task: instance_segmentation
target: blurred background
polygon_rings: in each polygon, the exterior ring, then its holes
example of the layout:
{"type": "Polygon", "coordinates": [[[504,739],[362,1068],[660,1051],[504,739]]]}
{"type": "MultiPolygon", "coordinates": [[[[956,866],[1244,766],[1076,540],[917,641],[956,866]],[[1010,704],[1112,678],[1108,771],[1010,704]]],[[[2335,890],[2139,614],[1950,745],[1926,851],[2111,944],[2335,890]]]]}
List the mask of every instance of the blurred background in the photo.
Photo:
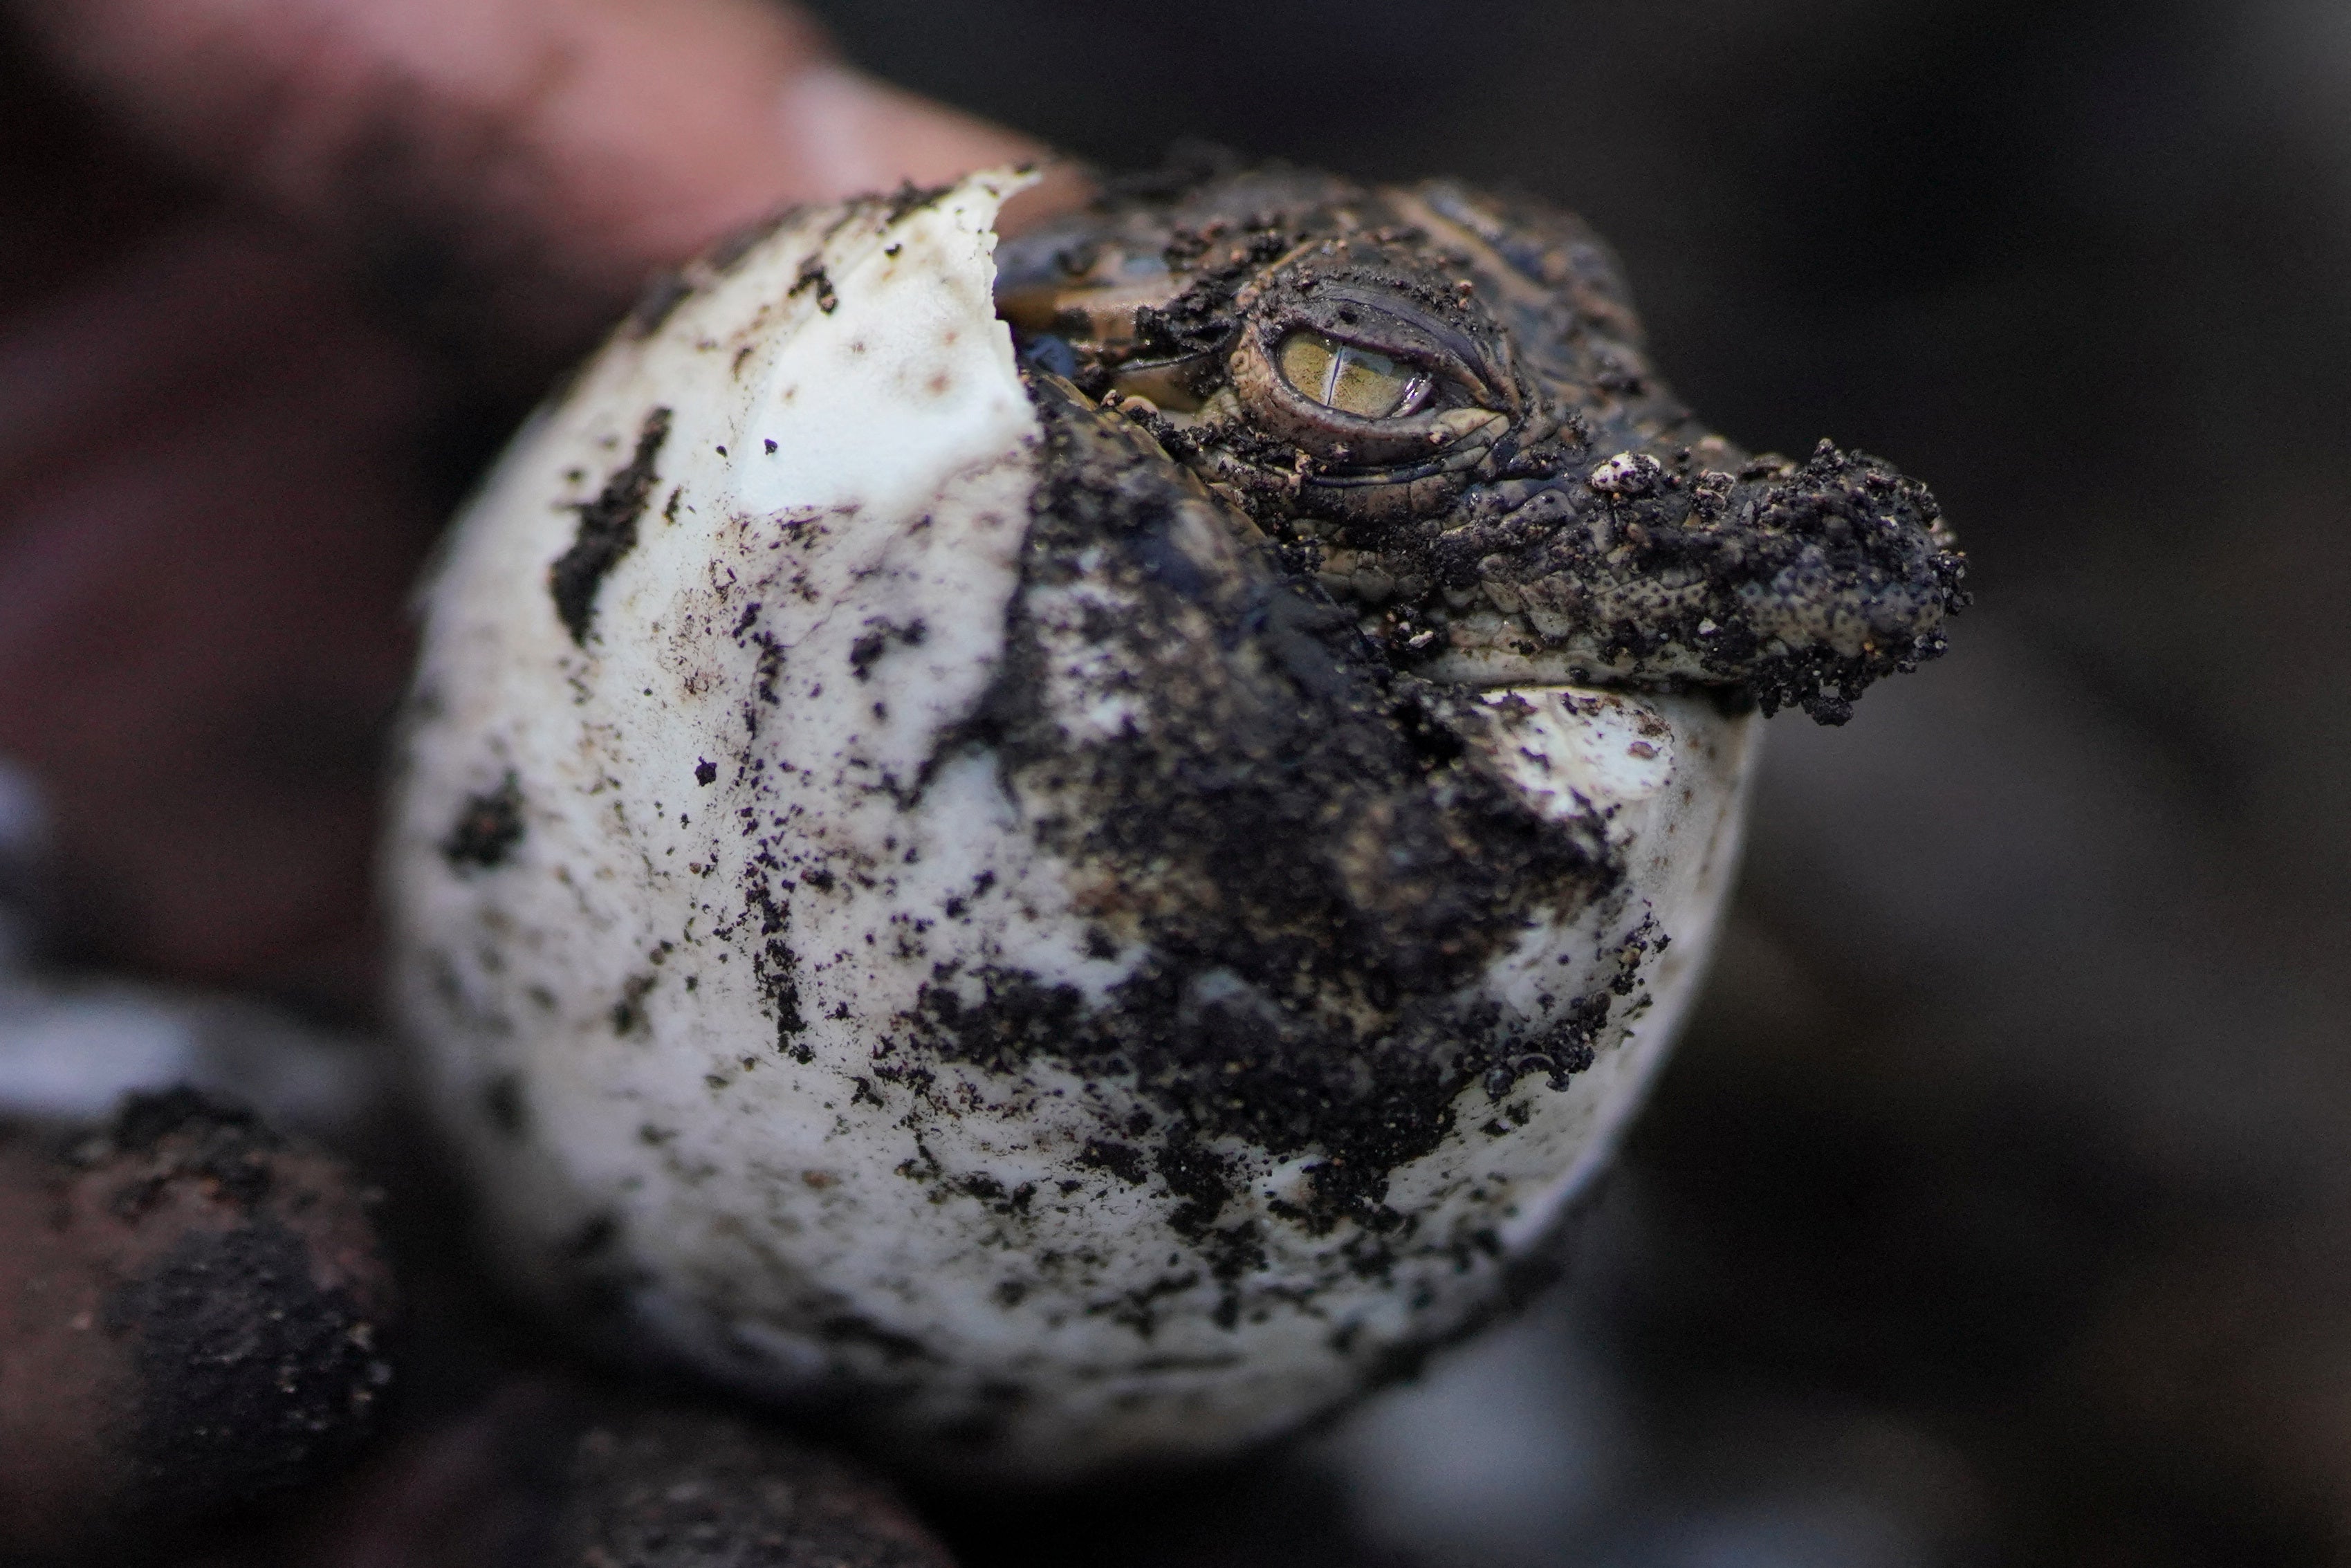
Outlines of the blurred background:
{"type": "Polygon", "coordinates": [[[1720,429],[1750,444],[1802,453],[1827,434],[1929,479],[1969,549],[1977,599],[1944,663],[1874,692],[1848,729],[1772,726],[1739,907],[1703,1009],[1638,1127],[1566,1296],[1333,1442],[1370,1539],[1443,1561],[1490,1564],[2307,1563],[2339,1560],[2351,1531],[2351,10],[2335,0],[1487,0],[1092,6],[865,0],[819,5],[861,58],[903,81],[1118,164],[1181,132],[1384,179],[1444,172],[1531,190],[1582,210],[1621,249],[1666,375],[1720,429]]]}
{"type": "MultiPolygon", "coordinates": [[[[1593,1218],[1572,1280],[1517,1324],[1285,1459],[1192,1491],[1036,1521],[946,1515],[969,1563],[1329,1563],[1858,1568],[1930,1563],[2306,1564],[2351,1553],[2351,7],[2334,0],[1189,0],[1160,6],[1037,0],[814,0],[850,53],[870,70],[1119,168],[1148,164],[1179,137],[1390,179],[1440,172],[1533,191],[1583,211],[1621,250],[1667,377],[1718,428],[1750,445],[1802,454],[1825,434],[1929,480],[1969,550],[1977,599],[1943,664],[1875,690],[1847,729],[1772,725],[1740,901],[1706,1002],[1593,1218]]],[[[86,865],[64,863],[62,956],[118,968],[217,978],[200,954],[156,953],[86,865]]],[[[340,697],[282,736],[287,757],[349,773],[340,814],[287,831],[343,832],[362,854],[377,732],[347,723],[340,697]]],[[[232,978],[358,1025],[365,932],[351,919],[343,947],[232,978]]],[[[450,502],[519,403],[487,377],[463,427],[432,426],[423,483],[450,502]]],[[[427,541],[412,529],[350,570],[405,573],[427,541]]],[[[16,165],[57,155],[0,98],[16,165]]],[[[388,694],[398,663],[369,653],[344,679],[388,694]]],[[[20,250],[0,283],[37,292],[41,263],[20,250]]],[[[0,752],[53,745],[0,729],[0,752]]]]}

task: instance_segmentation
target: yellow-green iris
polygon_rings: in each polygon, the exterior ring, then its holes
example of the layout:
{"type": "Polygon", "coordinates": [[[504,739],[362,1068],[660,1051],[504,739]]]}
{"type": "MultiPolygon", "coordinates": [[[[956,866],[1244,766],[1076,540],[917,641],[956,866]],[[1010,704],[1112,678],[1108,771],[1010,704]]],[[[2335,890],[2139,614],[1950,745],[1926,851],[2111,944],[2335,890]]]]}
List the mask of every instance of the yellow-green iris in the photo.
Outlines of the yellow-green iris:
{"type": "Polygon", "coordinates": [[[1300,392],[1325,406],[1359,418],[1378,419],[1392,416],[1416,401],[1426,382],[1426,375],[1409,364],[1356,346],[1338,342],[1314,330],[1301,329],[1289,333],[1280,344],[1275,357],[1282,376],[1300,392]]]}

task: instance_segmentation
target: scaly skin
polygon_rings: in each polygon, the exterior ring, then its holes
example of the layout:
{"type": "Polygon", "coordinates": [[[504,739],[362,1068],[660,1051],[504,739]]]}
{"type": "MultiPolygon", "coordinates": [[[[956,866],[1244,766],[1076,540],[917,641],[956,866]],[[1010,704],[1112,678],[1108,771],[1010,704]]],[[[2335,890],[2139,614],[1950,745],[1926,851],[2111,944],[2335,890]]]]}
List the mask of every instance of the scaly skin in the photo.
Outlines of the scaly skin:
{"type": "Polygon", "coordinates": [[[1363,612],[1364,631],[1396,665],[1455,682],[1589,681],[1667,690],[1707,686],[1839,724],[1866,684],[1940,654],[1943,621],[1964,604],[1962,562],[1927,489],[1881,462],[1823,444],[1806,463],[1749,456],[1698,423],[1649,367],[1623,284],[1598,238],[1569,214],[1484,196],[1448,182],[1373,189],[1311,172],[1277,168],[1141,189],[1007,245],[999,293],[1030,363],[1059,369],[1140,423],[1285,545],[1287,564],[1363,612]],[[1286,336],[1301,329],[1371,349],[1428,377],[1421,405],[1387,418],[1353,417],[1291,387],[1273,362],[1286,336]]]}

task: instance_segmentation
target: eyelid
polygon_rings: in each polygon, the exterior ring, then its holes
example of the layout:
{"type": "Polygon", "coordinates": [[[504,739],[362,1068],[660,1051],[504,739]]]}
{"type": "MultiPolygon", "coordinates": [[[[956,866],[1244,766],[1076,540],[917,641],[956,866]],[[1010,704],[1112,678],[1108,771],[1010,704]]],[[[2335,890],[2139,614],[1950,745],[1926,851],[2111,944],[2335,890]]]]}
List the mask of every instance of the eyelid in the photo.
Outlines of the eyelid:
{"type": "Polygon", "coordinates": [[[1337,340],[1420,361],[1437,373],[1458,381],[1481,397],[1490,393],[1493,366],[1474,340],[1446,321],[1401,298],[1341,284],[1325,284],[1315,290],[1311,306],[1292,320],[1296,326],[1309,326],[1337,340]]]}

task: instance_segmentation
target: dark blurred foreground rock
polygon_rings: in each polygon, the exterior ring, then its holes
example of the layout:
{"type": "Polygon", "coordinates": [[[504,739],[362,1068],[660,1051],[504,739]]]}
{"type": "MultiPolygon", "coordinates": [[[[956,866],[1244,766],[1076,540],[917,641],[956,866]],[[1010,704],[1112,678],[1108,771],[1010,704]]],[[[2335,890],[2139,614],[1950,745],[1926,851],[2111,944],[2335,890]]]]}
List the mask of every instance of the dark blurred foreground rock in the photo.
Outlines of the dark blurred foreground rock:
{"type": "Polygon", "coordinates": [[[391,1371],[379,1348],[394,1301],[366,1199],[334,1159],[276,1135],[254,1115],[179,1091],[129,1100],[107,1134],[61,1145],[54,1128],[0,1124],[0,1561],[39,1561],[78,1553],[114,1563],[163,1537],[175,1523],[304,1483],[329,1470],[371,1431],[391,1371]]]}
{"type": "Polygon", "coordinates": [[[410,1441],[373,1469],[334,1512],[320,1541],[289,1559],[325,1568],[952,1568],[952,1559],[886,1486],[754,1422],[686,1407],[667,1407],[590,1395],[566,1385],[518,1379],[501,1389],[467,1416],[410,1441]]]}

